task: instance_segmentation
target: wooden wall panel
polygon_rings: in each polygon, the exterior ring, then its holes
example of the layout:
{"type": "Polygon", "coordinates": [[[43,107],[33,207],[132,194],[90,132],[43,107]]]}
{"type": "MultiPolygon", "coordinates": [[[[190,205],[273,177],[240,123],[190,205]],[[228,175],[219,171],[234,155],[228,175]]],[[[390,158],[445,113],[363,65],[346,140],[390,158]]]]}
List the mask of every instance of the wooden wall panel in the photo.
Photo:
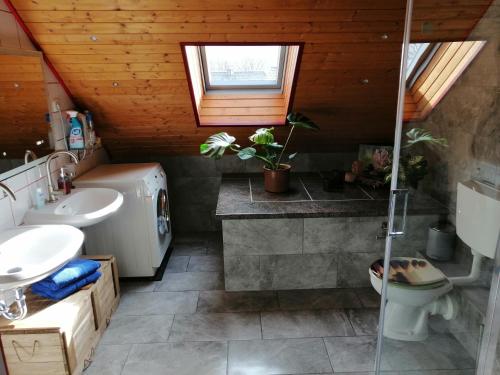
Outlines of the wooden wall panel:
{"type": "MultiPolygon", "coordinates": [[[[323,130],[310,134],[302,133],[298,147],[301,151],[355,150],[359,142],[392,142],[393,136],[405,2],[401,0],[109,0],[49,0],[45,1],[13,0],[13,4],[57,69],[81,106],[93,110],[100,135],[112,153],[197,153],[198,145],[217,128],[196,128],[179,42],[305,42],[293,109],[302,111],[318,122],[323,130]],[[369,84],[361,83],[368,78],[369,84]]],[[[490,4],[490,0],[417,0],[412,31],[413,41],[437,41],[464,40],[490,4]]],[[[251,128],[221,128],[245,139],[251,128]]],[[[284,134],[284,129],[278,129],[278,135],[284,134]]]]}

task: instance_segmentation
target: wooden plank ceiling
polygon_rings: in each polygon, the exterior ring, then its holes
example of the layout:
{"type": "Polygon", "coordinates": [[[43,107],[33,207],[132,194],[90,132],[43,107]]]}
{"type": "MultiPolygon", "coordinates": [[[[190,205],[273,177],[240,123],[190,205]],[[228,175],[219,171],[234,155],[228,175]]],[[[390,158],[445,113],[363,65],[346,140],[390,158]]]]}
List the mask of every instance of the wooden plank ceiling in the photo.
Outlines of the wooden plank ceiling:
{"type": "MultiPolygon", "coordinates": [[[[396,104],[399,64],[405,4],[402,0],[99,0],[12,0],[13,4],[68,86],[79,105],[94,112],[100,135],[113,155],[166,153],[170,154],[197,153],[198,145],[217,128],[196,128],[179,42],[270,42],[306,42],[293,109],[305,113],[318,122],[322,130],[317,133],[302,132],[294,139],[300,151],[330,151],[355,150],[360,142],[392,142],[396,104]]],[[[412,35],[414,41],[463,40],[489,5],[490,0],[417,0],[412,35]]],[[[248,136],[252,128],[221,128],[241,138],[248,136]]]]}

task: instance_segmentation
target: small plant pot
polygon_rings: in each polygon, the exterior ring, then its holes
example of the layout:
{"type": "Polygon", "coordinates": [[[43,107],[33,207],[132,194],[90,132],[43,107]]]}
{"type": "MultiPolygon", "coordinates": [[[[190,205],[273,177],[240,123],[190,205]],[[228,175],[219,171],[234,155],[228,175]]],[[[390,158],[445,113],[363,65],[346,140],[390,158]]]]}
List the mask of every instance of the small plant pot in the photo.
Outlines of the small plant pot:
{"type": "Polygon", "coordinates": [[[291,166],[287,164],[280,164],[280,168],[277,170],[271,170],[264,166],[264,187],[267,192],[276,193],[282,193],[287,192],[289,188],[290,174],[291,166]]]}

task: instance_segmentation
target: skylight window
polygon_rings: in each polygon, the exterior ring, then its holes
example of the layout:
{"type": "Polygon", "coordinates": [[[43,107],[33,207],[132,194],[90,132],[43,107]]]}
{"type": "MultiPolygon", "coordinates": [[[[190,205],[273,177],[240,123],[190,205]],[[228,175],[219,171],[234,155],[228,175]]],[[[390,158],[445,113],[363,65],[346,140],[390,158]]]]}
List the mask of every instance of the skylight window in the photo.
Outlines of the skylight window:
{"type": "Polygon", "coordinates": [[[410,43],[409,47],[407,65],[406,76],[407,80],[417,67],[417,64],[424,54],[429,47],[430,43],[410,43]]]}
{"type": "Polygon", "coordinates": [[[285,126],[287,114],[291,111],[304,43],[300,42],[252,43],[204,43],[200,42],[190,43],[181,43],[181,46],[195,119],[198,126],[285,126]]]}
{"type": "Polygon", "coordinates": [[[283,83],[283,74],[286,56],[287,47],[279,45],[208,45],[204,46],[200,46],[200,54],[203,71],[204,86],[206,91],[215,90],[229,90],[282,89],[283,83]]]}

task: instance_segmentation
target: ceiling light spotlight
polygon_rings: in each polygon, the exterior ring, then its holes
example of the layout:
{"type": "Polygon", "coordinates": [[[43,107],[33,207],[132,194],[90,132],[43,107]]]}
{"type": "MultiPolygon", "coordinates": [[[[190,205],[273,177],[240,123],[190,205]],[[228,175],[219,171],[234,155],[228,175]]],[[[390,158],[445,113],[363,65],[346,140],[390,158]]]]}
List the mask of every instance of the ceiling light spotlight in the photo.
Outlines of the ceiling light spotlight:
{"type": "Polygon", "coordinates": [[[389,38],[388,34],[383,34],[379,37],[384,40],[385,40],[389,38]]]}
{"type": "Polygon", "coordinates": [[[113,88],[114,87],[118,87],[119,85],[119,83],[115,81],[115,82],[112,83],[113,88]]]}
{"type": "Polygon", "coordinates": [[[90,38],[90,40],[95,41],[99,40],[98,39],[96,35],[91,35],[90,38]]]}
{"type": "Polygon", "coordinates": [[[7,156],[7,154],[4,150],[4,152],[2,152],[2,156],[5,157],[7,156]]]}
{"type": "Polygon", "coordinates": [[[16,89],[20,87],[21,86],[17,83],[14,83],[13,87],[14,85],[14,89],[15,87],[16,89]]]}
{"type": "Polygon", "coordinates": [[[361,82],[363,85],[367,85],[369,82],[370,81],[366,78],[364,79],[362,79],[361,82]]]}

